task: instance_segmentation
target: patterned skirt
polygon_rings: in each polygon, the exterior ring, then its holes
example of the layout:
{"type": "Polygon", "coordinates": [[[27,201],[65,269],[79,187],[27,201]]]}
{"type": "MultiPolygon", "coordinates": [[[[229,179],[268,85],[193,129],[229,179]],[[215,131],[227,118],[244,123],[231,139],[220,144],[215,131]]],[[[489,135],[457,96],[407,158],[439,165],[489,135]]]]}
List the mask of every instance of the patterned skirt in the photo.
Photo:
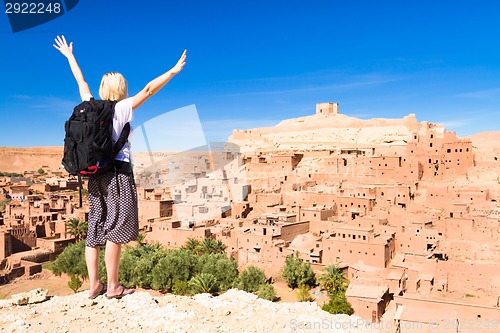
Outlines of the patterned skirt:
{"type": "Polygon", "coordinates": [[[86,242],[86,246],[93,247],[104,246],[107,240],[115,243],[124,244],[136,239],[138,235],[139,224],[138,221],[138,215],[137,194],[133,174],[121,173],[116,173],[113,171],[90,177],[88,185],[88,196],[90,208],[88,222],[88,230],[86,242]]]}

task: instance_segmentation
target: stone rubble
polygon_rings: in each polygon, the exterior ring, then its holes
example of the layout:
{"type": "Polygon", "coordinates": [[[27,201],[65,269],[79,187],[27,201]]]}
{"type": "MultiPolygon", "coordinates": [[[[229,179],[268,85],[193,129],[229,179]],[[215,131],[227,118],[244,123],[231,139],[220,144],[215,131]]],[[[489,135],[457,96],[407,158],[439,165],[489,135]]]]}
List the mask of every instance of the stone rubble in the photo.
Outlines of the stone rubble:
{"type": "Polygon", "coordinates": [[[143,291],[138,291],[121,299],[106,299],[103,295],[93,300],[88,299],[88,290],[69,296],[54,296],[41,303],[21,305],[3,303],[0,307],[0,332],[69,332],[166,332],[170,333],[213,332],[223,333],[242,332],[337,332],[378,332],[373,326],[356,316],[332,315],[325,312],[315,303],[275,303],[261,299],[252,294],[234,289],[216,297],[204,293],[192,297],[169,295],[154,297],[143,291]]]}
{"type": "Polygon", "coordinates": [[[48,299],[48,290],[46,289],[39,288],[26,292],[14,295],[8,300],[0,300],[0,308],[12,305],[23,305],[39,303],[44,301],[48,299]]]}

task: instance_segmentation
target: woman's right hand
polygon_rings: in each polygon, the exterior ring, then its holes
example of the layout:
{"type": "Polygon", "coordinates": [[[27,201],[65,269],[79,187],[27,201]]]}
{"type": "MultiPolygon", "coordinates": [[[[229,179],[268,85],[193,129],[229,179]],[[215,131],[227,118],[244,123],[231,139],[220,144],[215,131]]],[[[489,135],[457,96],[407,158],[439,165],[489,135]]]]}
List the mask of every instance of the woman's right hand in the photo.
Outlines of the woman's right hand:
{"type": "Polygon", "coordinates": [[[56,43],[57,44],[53,44],[54,48],[55,48],[63,54],[67,58],[73,55],[73,51],[72,42],[68,45],[64,36],[63,34],[60,38],[60,36],[56,36],[58,37],[54,39],[56,43]]]}

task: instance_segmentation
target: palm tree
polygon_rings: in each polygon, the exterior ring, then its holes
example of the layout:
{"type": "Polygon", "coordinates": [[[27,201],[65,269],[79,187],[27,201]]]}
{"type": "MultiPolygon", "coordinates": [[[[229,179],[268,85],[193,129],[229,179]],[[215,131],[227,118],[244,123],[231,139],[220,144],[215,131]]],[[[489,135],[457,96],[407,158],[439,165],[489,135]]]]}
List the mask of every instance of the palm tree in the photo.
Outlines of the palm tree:
{"type": "Polygon", "coordinates": [[[210,293],[214,292],[217,281],[213,274],[207,273],[202,273],[192,278],[189,282],[189,286],[192,292],[197,293],[210,293]]]}
{"type": "Polygon", "coordinates": [[[136,242],[141,246],[142,246],[146,244],[145,238],[146,240],[146,234],[143,232],[139,232],[139,233],[136,239],[136,242]]]}
{"type": "Polygon", "coordinates": [[[77,242],[86,238],[87,234],[88,226],[88,222],[77,218],[73,218],[68,221],[67,220],[65,224],[67,231],[67,233],[75,238],[76,243],[77,242]]]}
{"type": "Polygon", "coordinates": [[[194,254],[198,254],[198,252],[200,245],[200,241],[194,238],[188,238],[188,239],[184,245],[182,247],[193,252],[194,254]]]}
{"type": "Polygon", "coordinates": [[[339,267],[333,264],[334,265],[329,265],[325,267],[324,273],[319,276],[318,277],[319,282],[322,287],[326,290],[330,296],[334,295],[340,292],[345,292],[348,285],[348,281],[344,273],[342,273],[339,267]]]}
{"type": "Polygon", "coordinates": [[[218,240],[217,239],[214,243],[213,248],[214,253],[224,253],[227,247],[222,241],[218,240]]]}
{"type": "Polygon", "coordinates": [[[199,245],[200,252],[203,253],[216,254],[220,253],[224,253],[225,250],[227,246],[219,240],[216,240],[212,238],[205,238],[199,245]]]}

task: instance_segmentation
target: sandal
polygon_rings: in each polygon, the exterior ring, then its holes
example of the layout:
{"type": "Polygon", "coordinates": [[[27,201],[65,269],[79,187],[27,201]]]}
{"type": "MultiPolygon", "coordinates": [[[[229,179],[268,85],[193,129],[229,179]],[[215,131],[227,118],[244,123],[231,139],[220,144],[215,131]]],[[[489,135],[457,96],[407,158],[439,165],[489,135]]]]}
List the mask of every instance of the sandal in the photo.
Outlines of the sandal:
{"type": "Polygon", "coordinates": [[[125,293],[126,288],[122,284],[122,289],[120,293],[120,294],[110,296],[106,293],[105,297],[108,299],[120,299],[125,296],[128,295],[132,294],[136,291],[133,289],[129,289],[129,292],[125,293]]]}
{"type": "Polygon", "coordinates": [[[89,299],[94,299],[101,295],[105,294],[107,291],[106,285],[102,283],[100,283],[102,287],[101,288],[98,292],[94,294],[90,294],[90,290],[89,293],[89,299]]]}

